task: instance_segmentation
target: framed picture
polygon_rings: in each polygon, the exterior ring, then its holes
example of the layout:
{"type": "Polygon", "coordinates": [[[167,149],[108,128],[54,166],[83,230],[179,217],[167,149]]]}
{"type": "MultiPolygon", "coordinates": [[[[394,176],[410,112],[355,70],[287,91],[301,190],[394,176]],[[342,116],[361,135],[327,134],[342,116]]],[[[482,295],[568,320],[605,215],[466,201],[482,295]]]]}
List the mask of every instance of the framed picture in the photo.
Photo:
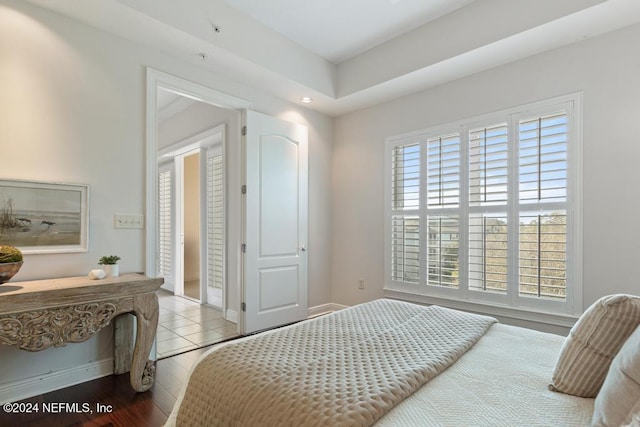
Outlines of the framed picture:
{"type": "Polygon", "coordinates": [[[89,185],[54,183],[0,179],[0,244],[16,246],[25,254],[79,252],[88,251],[88,211],[89,185]]]}

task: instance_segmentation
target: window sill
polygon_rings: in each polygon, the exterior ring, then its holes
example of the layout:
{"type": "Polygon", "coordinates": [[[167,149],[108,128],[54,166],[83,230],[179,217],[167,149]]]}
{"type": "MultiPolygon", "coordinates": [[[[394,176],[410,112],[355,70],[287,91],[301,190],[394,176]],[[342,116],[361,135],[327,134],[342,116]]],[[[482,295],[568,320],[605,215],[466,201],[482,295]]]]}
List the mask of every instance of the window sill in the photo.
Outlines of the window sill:
{"type": "Polygon", "coordinates": [[[384,288],[384,297],[389,298],[430,305],[437,305],[449,308],[508,319],[512,319],[564,328],[571,328],[575,323],[579,317],[571,315],[554,313],[511,307],[476,301],[466,301],[452,298],[431,296],[412,293],[389,289],[384,288]]]}

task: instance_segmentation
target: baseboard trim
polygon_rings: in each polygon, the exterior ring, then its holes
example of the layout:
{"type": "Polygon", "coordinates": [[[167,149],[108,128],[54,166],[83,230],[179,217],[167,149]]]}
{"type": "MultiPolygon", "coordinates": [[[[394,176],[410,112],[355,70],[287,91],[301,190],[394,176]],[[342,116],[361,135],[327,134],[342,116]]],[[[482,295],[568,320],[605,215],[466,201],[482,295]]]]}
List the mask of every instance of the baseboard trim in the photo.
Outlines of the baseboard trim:
{"type": "MultiPolygon", "coordinates": [[[[337,311],[338,311],[348,307],[343,305],[332,303],[328,303],[315,306],[308,308],[308,318],[311,318],[337,311]]],[[[225,318],[229,321],[234,323],[238,323],[238,312],[231,309],[227,309],[225,318]]]]}
{"type": "Polygon", "coordinates": [[[0,404],[18,401],[27,398],[67,387],[113,374],[113,358],[106,359],[59,371],[48,373],[34,377],[16,381],[6,384],[0,385],[0,404]]]}
{"type": "Polygon", "coordinates": [[[237,324],[238,322],[238,312],[236,311],[231,309],[227,309],[226,314],[226,320],[237,324]]]}
{"type": "Polygon", "coordinates": [[[311,318],[337,311],[338,311],[348,307],[343,305],[332,303],[328,303],[326,304],[322,304],[317,306],[309,307],[308,310],[308,318],[311,318]]]}

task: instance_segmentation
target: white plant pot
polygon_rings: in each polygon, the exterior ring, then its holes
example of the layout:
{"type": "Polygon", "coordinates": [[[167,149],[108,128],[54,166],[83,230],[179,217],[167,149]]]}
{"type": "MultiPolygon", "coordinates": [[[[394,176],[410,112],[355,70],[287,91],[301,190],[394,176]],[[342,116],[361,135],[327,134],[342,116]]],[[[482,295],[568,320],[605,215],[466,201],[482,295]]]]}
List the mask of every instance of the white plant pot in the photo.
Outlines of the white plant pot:
{"type": "Polygon", "coordinates": [[[107,273],[107,277],[118,277],[119,275],[119,264],[114,264],[110,265],[104,265],[105,272],[107,273]]]}

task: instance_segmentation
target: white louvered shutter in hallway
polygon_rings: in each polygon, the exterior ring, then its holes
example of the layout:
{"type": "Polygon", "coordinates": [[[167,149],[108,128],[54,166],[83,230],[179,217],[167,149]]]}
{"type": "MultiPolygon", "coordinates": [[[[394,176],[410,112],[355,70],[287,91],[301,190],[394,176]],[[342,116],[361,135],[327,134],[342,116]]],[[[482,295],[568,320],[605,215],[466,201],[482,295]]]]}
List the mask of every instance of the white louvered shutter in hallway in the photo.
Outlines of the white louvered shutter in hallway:
{"type": "Polygon", "coordinates": [[[158,185],[159,193],[158,197],[159,203],[159,244],[158,275],[164,278],[166,284],[172,287],[175,282],[174,275],[174,266],[173,211],[173,199],[174,177],[173,162],[160,166],[159,171],[159,181],[158,185]]]}
{"type": "Polygon", "coordinates": [[[207,176],[206,180],[207,184],[207,248],[208,252],[207,261],[207,286],[222,289],[224,278],[223,272],[224,268],[224,181],[223,158],[220,149],[209,149],[207,152],[207,176]]]}

